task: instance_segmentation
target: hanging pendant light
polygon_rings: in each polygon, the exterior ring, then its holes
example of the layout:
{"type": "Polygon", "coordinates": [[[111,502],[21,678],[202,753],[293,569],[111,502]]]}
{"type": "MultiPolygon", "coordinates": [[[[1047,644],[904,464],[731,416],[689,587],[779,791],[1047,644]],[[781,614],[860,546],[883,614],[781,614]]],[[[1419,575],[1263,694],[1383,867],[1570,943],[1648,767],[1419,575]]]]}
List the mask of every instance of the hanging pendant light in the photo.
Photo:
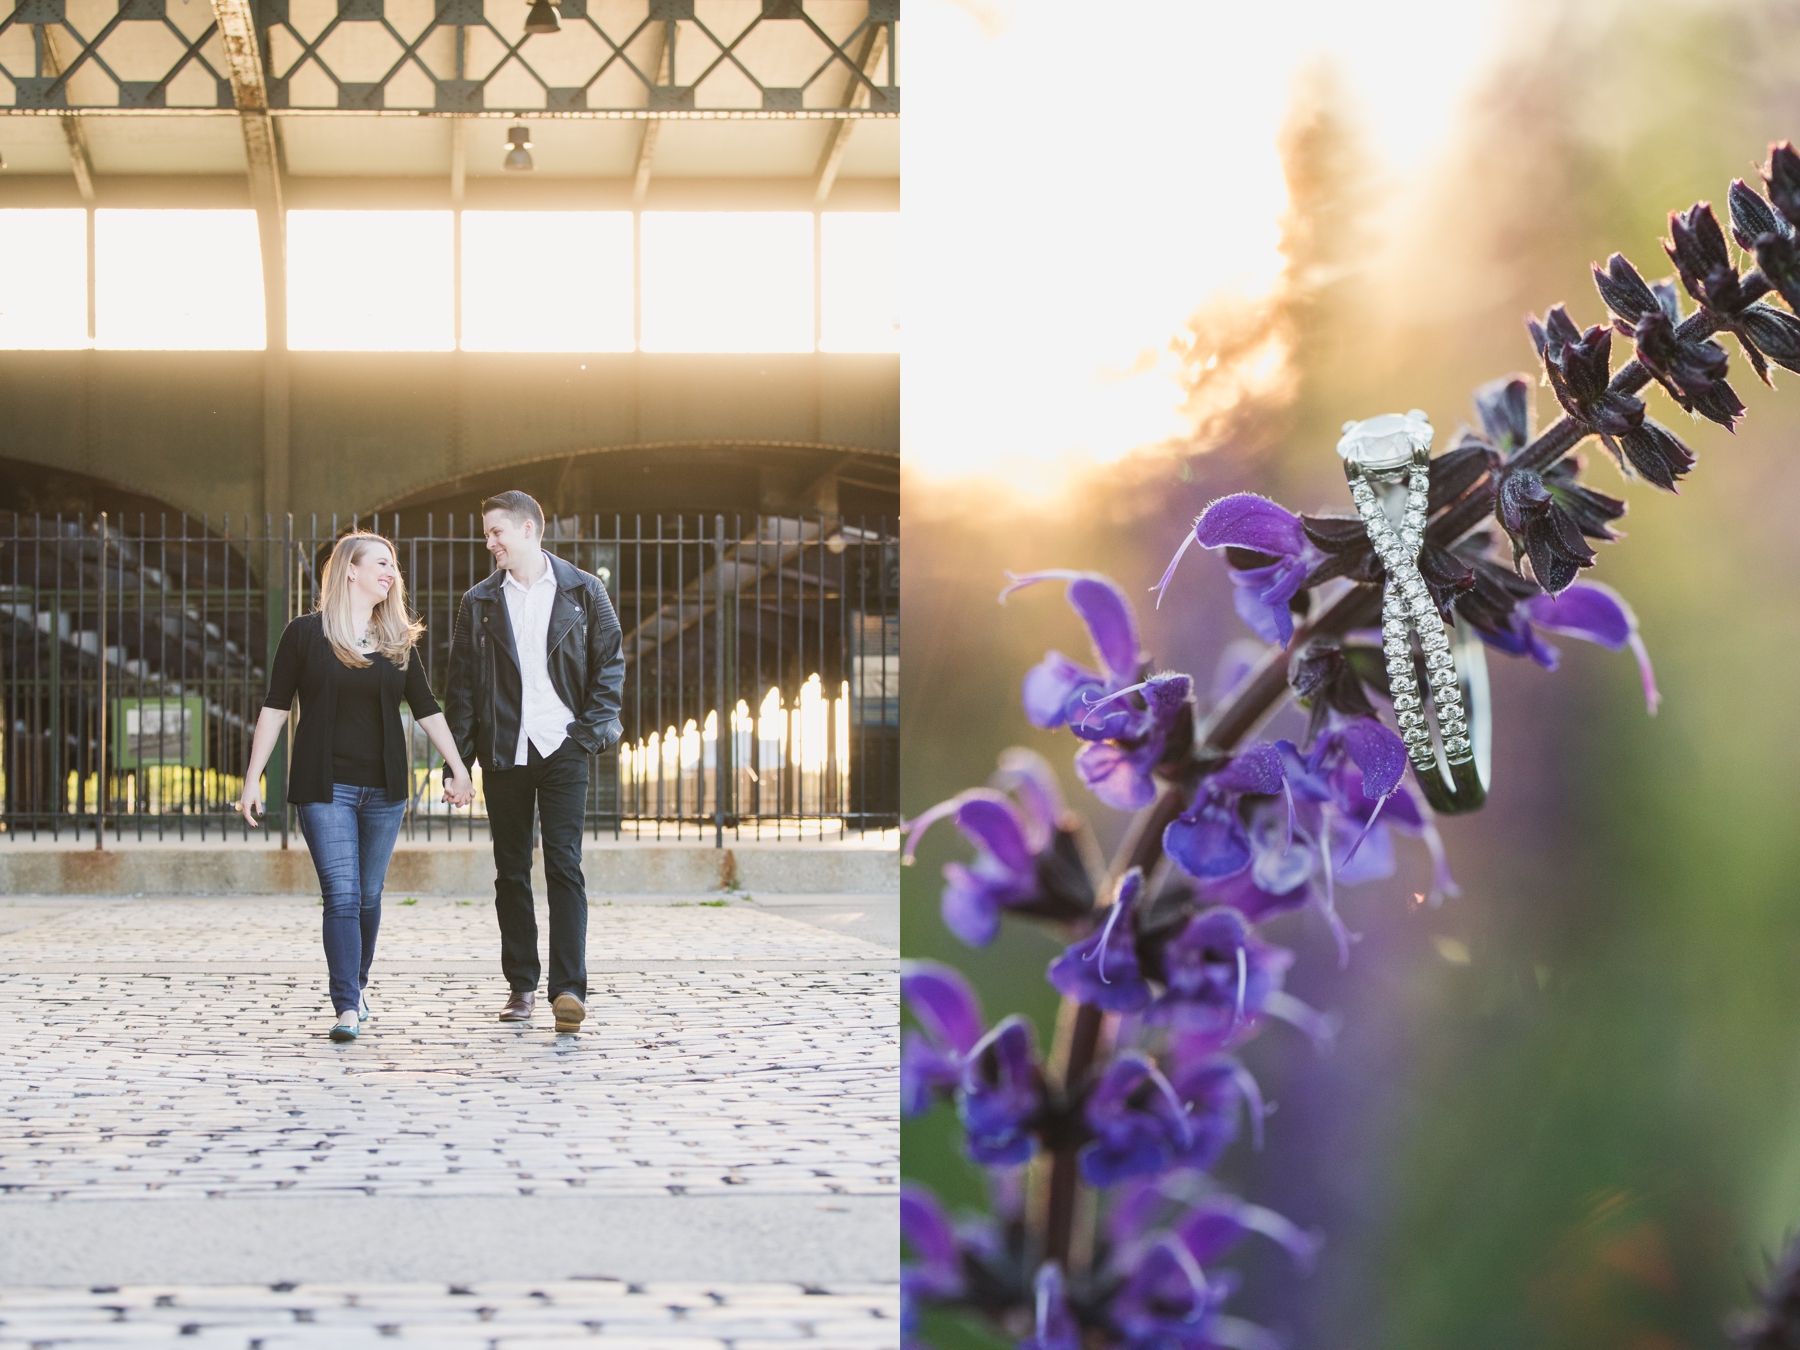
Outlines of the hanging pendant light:
{"type": "Polygon", "coordinates": [[[503,161],[503,168],[508,171],[531,171],[534,167],[534,162],[530,150],[531,144],[529,129],[523,125],[515,125],[509,129],[508,138],[510,147],[503,161]]]}
{"type": "Polygon", "coordinates": [[[526,34],[553,34],[560,31],[560,24],[555,10],[548,0],[532,0],[524,29],[526,34]]]}

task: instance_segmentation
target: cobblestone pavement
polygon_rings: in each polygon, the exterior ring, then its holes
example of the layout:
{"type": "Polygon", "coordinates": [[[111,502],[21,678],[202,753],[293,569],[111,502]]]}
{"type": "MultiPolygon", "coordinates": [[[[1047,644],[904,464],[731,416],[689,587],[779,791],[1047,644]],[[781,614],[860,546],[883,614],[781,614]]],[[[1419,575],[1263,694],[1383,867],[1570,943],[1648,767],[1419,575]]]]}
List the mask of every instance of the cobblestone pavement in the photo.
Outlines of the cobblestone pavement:
{"type": "Polygon", "coordinates": [[[374,1015],[357,1043],[331,1044],[316,900],[22,902],[1,909],[0,1026],[0,1192],[19,1200],[272,1195],[792,1194],[893,1195],[897,1189],[897,981],[894,955],[868,942],[738,905],[594,906],[590,921],[590,1020],[580,1036],[555,1036],[544,1008],[533,1025],[500,1024],[493,1016],[503,998],[490,905],[424,898],[408,906],[390,895],[369,995],[374,1015]]]}
{"type": "Polygon", "coordinates": [[[0,1292],[0,1346],[67,1348],[165,1343],[246,1350],[371,1350],[400,1343],[499,1350],[546,1350],[558,1346],[643,1346],[650,1350],[894,1350],[899,1344],[897,1295],[891,1285],[806,1288],[791,1284],[642,1284],[597,1280],[515,1285],[318,1285],[191,1288],[143,1286],[85,1292],[20,1290],[0,1292]]]}

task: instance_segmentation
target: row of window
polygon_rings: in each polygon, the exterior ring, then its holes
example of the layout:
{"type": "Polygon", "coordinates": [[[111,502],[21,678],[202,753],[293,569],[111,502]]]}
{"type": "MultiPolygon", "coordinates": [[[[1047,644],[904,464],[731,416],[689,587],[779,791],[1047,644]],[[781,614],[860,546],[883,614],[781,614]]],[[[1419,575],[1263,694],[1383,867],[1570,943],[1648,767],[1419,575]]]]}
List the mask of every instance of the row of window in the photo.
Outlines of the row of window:
{"type": "MultiPolygon", "coordinates": [[[[297,350],[452,350],[458,345],[454,278],[461,276],[461,348],[469,351],[894,352],[899,340],[898,216],[893,213],[824,213],[819,220],[817,269],[813,214],[785,212],[645,212],[635,221],[629,212],[461,212],[461,259],[456,258],[456,217],[449,211],[295,211],[287,212],[288,346],[297,350]]],[[[255,212],[223,210],[98,210],[94,213],[93,328],[90,343],[86,212],[8,209],[0,218],[0,348],[263,349],[267,328],[255,212]]]]}

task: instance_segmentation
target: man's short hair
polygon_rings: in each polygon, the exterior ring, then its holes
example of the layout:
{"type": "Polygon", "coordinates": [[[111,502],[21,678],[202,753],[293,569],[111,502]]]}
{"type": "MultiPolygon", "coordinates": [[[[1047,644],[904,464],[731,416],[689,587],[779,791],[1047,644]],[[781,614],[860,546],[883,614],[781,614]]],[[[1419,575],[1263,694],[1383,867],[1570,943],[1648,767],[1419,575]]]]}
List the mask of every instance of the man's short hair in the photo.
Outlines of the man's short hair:
{"type": "Polygon", "coordinates": [[[523,491],[509,490],[488,497],[481,504],[481,514],[484,518],[490,511],[503,511],[512,516],[516,524],[522,524],[528,521],[533,523],[540,538],[544,534],[545,518],[539,503],[531,496],[523,491]]]}

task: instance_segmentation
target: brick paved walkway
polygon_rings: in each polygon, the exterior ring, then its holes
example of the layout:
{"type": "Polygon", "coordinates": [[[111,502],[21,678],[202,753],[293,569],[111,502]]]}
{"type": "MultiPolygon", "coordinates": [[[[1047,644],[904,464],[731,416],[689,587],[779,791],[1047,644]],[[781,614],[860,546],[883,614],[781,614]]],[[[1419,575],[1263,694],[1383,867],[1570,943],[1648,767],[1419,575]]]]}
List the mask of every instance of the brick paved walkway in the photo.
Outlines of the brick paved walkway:
{"type": "Polygon", "coordinates": [[[398,1342],[498,1350],[549,1350],[553,1347],[642,1345],[657,1350],[810,1350],[888,1350],[899,1345],[897,1299],[890,1285],[814,1288],[777,1284],[697,1284],[592,1281],[522,1285],[348,1286],[218,1287],[202,1290],[172,1286],[127,1287],[74,1295],[62,1290],[0,1292],[0,1346],[89,1347],[159,1343],[262,1350],[385,1350],[398,1342]]]}
{"type": "MultiPolygon", "coordinates": [[[[253,1344],[243,1325],[164,1317],[154,1293],[198,1310],[243,1304],[267,1346],[314,1344],[280,1296],[222,1287],[250,1280],[331,1279],[335,1288],[302,1287],[337,1319],[363,1271],[372,1282],[354,1302],[389,1299],[433,1309],[426,1340],[473,1345],[618,1328],[592,1309],[664,1308],[631,1332],[667,1344],[793,1338],[818,1321],[819,1296],[773,1286],[743,1298],[807,1301],[812,1313],[768,1315],[784,1330],[702,1333],[656,1300],[590,1277],[708,1279],[704,1250],[686,1250],[681,1231],[757,1234],[767,1250],[721,1252],[718,1268],[804,1282],[846,1277],[842,1253],[890,1248],[898,1165],[896,956],[879,945],[744,904],[594,905],[590,920],[590,1020],[581,1036],[555,1036],[546,1008],[532,1025],[500,1024],[496,940],[490,904],[389,896],[369,997],[374,1014],[358,1043],[331,1044],[316,899],[28,901],[0,903],[0,1310],[0,1344],[133,1344],[194,1325],[204,1344],[253,1344]],[[128,1289],[111,1340],[18,1339],[17,1319],[70,1317],[98,1329],[106,1296],[25,1295],[17,1285],[89,1286],[99,1278],[157,1289],[128,1289]],[[375,1286],[420,1275],[435,1279],[532,1277],[581,1283],[494,1290],[493,1307],[533,1314],[502,1334],[467,1311],[467,1297],[375,1286]],[[499,1243],[534,1241],[548,1223],[578,1236],[520,1269],[499,1243]],[[343,1233],[387,1233],[350,1267],[315,1255],[343,1233]],[[442,1228],[494,1233],[496,1260],[453,1245],[442,1228]],[[241,1227],[241,1250],[181,1258],[183,1230],[214,1250],[241,1227]],[[803,1237],[822,1222],[855,1237],[805,1255],[803,1237]],[[176,1230],[166,1262],[142,1243],[160,1227],[176,1230]],[[73,1252],[65,1272],[46,1252],[73,1252]]],[[[885,1288],[894,1268],[879,1259],[848,1276],[885,1288]]],[[[869,1321],[846,1345],[886,1344],[881,1317],[869,1321]]],[[[362,1336],[385,1324],[350,1308],[362,1336]]]]}

